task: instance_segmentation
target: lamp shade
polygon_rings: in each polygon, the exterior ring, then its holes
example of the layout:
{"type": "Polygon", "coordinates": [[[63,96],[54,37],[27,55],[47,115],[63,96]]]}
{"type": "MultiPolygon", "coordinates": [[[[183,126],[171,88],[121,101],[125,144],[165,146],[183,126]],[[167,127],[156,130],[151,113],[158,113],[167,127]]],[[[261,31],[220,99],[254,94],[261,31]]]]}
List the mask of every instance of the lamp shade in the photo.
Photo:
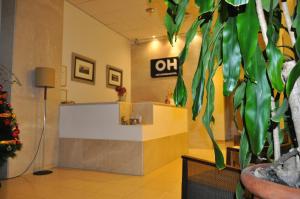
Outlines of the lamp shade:
{"type": "Polygon", "coordinates": [[[37,87],[41,87],[54,88],[55,86],[55,70],[53,68],[43,67],[37,67],[35,70],[35,86],[37,87]]]}

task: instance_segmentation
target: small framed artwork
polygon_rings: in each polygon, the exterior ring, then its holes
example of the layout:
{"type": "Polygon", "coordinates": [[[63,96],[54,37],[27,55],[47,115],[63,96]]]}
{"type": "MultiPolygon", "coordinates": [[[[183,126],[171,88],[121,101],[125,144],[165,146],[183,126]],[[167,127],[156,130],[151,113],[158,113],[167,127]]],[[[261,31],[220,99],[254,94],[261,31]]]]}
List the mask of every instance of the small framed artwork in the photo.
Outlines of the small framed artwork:
{"type": "Polygon", "coordinates": [[[96,61],[93,60],[84,56],[74,53],[72,53],[72,79],[73,81],[77,81],[94,85],[95,83],[95,75],[96,65],[96,61]]]}
{"type": "Polygon", "coordinates": [[[107,73],[107,87],[111,88],[115,88],[117,86],[122,86],[123,76],[122,77],[123,73],[122,70],[112,66],[108,65],[107,65],[106,69],[107,73]]]}

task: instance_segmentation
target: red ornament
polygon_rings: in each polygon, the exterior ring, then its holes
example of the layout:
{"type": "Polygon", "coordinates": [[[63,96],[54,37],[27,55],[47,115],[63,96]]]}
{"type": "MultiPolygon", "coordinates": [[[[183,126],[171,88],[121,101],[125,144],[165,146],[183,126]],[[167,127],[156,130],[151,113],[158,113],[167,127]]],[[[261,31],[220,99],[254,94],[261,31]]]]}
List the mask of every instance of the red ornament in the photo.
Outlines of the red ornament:
{"type": "Polygon", "coordinates": [[[13,133],[18,134],[16,135],[20,134],[20,132],[17,128],[16,131],[15,129],[13,133]]]}
{"type": "Polygon", "coordinates": [[[7,126],[11,124],[11,121],[7,119],[4,120],[4,125],[7,126]]]}

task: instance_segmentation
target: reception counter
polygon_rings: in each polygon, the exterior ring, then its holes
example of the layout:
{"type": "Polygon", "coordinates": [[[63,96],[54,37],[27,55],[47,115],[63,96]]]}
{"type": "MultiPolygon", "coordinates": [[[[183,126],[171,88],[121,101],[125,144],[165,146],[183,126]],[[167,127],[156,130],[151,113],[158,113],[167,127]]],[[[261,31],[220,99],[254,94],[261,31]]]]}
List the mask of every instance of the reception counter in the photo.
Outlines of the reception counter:
{"type": "Polygon", "coordinates": [[[95,103],[83,104],[61,105],[60,110],[60,133],[59,156],[59,166],[73,168],[88,169],[111,172],[135,175],[144,175],[158,168],[179,157],[183,154],[187,152],[187,133],[188,129],[187,122],[187,110],[183,108],[157,103],[150,102],[132,103],[121,102],[119,103],[95,103]],[[133,118],[141,123],[133,125],[128,125],[133,118]]]}

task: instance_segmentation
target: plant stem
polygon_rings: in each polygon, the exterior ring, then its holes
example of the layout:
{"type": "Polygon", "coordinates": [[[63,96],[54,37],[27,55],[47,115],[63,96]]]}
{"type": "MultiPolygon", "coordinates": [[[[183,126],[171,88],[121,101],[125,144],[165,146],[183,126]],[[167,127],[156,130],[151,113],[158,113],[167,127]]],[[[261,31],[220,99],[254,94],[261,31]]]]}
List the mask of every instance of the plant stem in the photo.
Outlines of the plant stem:
{"type": "Polygon", "coordinates": [[[291,30],[292,24],[291,18],[289,12],[288,6],[286,1],[281,1],[282,10],[284,15],[288,31],[293,47],[294,46],[296,42],[295,35],[293,31],[291,30]]]}
{"type": "MultiPolygon", "coordinates": [[[[262,4],[261,0],[256,0],[256,8],[260,25],[264,41],[266,46],[268,45],[267,30],[267,25],[265,17],[263,10],[262,4]]],[[[277,125],[275,129],[273,131],[274,150],[274,157],[275,161],[279,159],[281,155],[280,149],[279,130],[279,126],[277,125]]],[[[272,116],[275,115],[275,104],[273,96],[271,99],[271,104],[272,116]]]]}
{"type": "MultiPolygon", "coordinates": [[[[279,130],[279,126],[277,125],[275,129],[273,131],[274,148],[274,160],[276,161],[280,158],[281,154],[280,147],[279,130]]],[[[275,105],[274,97],[271,97],[271,102],[272,116],[274,116],[276,114],[275,109],[276,108],[275,105]]]]}
{"type": "Polygon", "coordinates": [[[260,25],[263,38],[263,39],[264,40],[266,47],[268,43],[267,30],[267,25],[263,9],[261,0],[256,0],[256,10],[258,15],[259,23],[260,25]]]}
{"type": "MultiPolygon", "coordinates": [[[[294,85],[294,87],[288,99],[292,114],[292,118],[294,125],[295,130],[297,139],[298,147],[300,147],[300,99],[300,80],[298,77],[298,79],[294,85]]],[[[295,67],[296,63],[294,60],[293,61],[285,62],[284,65],[282,74],[285,80],[287,80],[287,78],[289,75],[291,70],[295,67]]]]}

